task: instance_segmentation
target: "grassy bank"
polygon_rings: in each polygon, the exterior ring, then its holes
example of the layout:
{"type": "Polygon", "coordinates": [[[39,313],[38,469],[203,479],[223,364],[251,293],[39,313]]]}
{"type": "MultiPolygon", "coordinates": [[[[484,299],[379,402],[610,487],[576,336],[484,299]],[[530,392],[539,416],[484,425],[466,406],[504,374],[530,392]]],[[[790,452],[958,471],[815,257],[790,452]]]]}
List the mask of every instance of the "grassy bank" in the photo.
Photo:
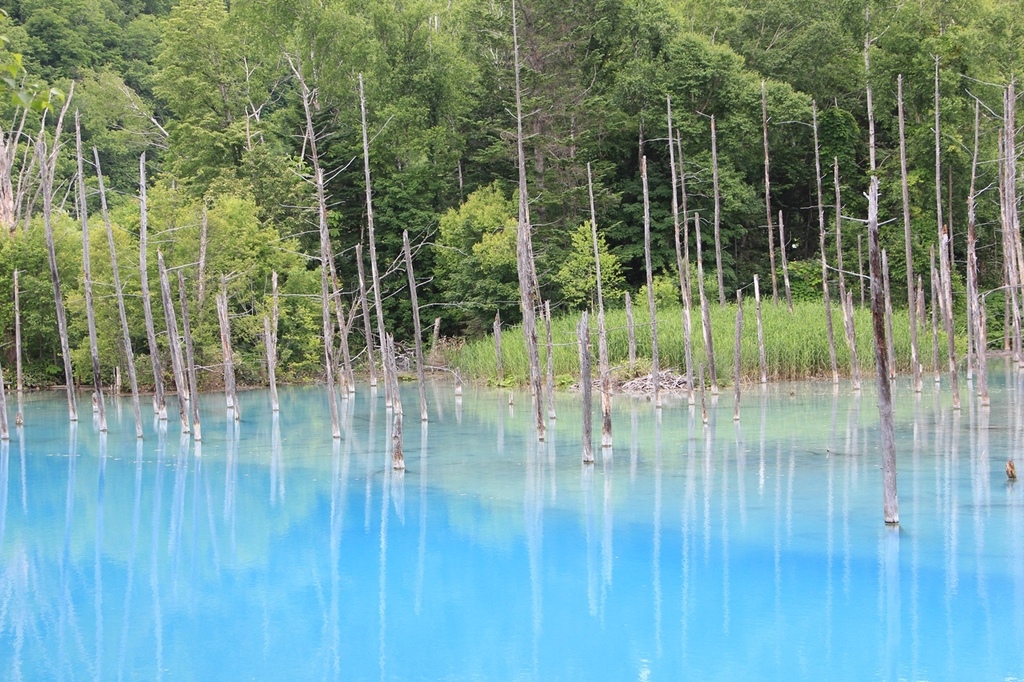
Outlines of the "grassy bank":
{"type": "MultiPolygon", "coordinates": [[[[791,314],[784,304],[763,303],[762,312],[768,378],[772,381],[831,376],[824,306],[819,302],[797,302],[791,314]]],[[[650,372],[651,347],[649,315],[637,305],[634,310],[636,327],[637,365],[632,373],[628,366],[628,341],[625,312],[621,309],[606,311],[610,362],[617,377],[623,379],[650,372]]],[[[714,304],[710,310],[714,352],[719,384],[730,384],[733,379],[736,303],[721,307],[714,304]]],[[[682,307],[659,309],[657,319],[660,367],[682,373],[685,367],[682,307]]],[[[553,319],[554,369],[558,384],[575,381],[579,365],[575,330],[579,315],[571,314],[553,319]]],[[[452,362],[469,379],[497,384],[495,344],[491,335],[468,343],[455,353],[452,362]]],[[[527,382],[529,370],[521,328],[515,327],[505,330],[502,337],[504,377],[503,386],[527,382]]],[[[742,381],[756,381],[760,376],[754,301],[744,302],[744,318],[741,347],[742,381]]],[[[870,310],[858,308],[855,312],[857,351],[862,380],[869,380],[875,367],[870,310]]],[[[911,371],[908,311],[895,311],[893,322],[897,372],[911,371]]],[[[849,376],[851,371],[850,353],[845,339],[841,312],[833,310],[837,362],[841,376],[849,376]]],[[[703,339],[699,310],[692,313],[692,346],[694,363],[708,364],[703,339]]],[[[926,328],[919,325],[919,340],[922,363],[927,371],[932,367],[932,338],[929,324],[926,328]]],[[[592,318],[591,333],[596,371],[597,324],[592,318]]],[[[542,369],[546,364],[544,330],[540,327],[542,369]]],[[[940,353],[945,353],[946,339],[940,329],[939,338],[940,353]]],[[[966,342],[958,337],[958,353],[962,353],[966,342]]]]}

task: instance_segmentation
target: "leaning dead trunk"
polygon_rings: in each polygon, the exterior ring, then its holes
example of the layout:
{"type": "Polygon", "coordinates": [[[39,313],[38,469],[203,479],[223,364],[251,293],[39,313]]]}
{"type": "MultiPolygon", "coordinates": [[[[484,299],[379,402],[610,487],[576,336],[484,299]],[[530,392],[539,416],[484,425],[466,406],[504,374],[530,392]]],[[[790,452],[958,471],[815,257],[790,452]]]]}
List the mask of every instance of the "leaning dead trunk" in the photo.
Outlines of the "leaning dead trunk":
{"type": "Polygon", "coordinates": [[[82,227],[83,269],[83,284],[86,312],[95,402],[98,414],[99,429],[102,433],[107,431],[105,408],[100,369],[99,355],[92,287],[92,276],[90,256],[89,233],[83,157],[79,112],[75,111],[75,120],[77,175],[79,214],[82,227]]]}
{"type": "Polygon", "coordinates": [[[893,313],[891,299],[889,269],[886,249],[882,249],[881,253],[883,280],[885,321],[887,333],[887,354],[890,374],[889,375],[890,379],[895,378],[896,372],[896,363],[893,333],[893,313]]]}
{"type": "Polygon", "coordinates": [[[389,333],[385,338],[382,352],[387,366],[385,370],[387,391],[392,394],[392,469],[401,471],[405,469],[403,446],[403,433],[402,429],[403,411],[398,385],[396,357],[393,337],[389,333]]]}
{"type": "Polygon", "coordinates": [[[107,207],[105,188],[97,149],[93,147],[93,154],[100,196],[102,214],[104,221],[110,256],[113,282],[115,291],[122,334],[122,343],[132,396],[133,413],[135,420],[137,438],[143,438],[143,430],[141,418],[141,412],[134,356],[119,270],[115,245],[112,228],[107,207]]]}
{"type": "Polygon", "coordinates": [[[793,307],[788,264],[788,258],[786,254],[786,246],[785,231],[782,211],[780,211],[778,219],[780,250],[786,300],[789,312],[793,313],[793,307]]]}
{"type": "Polygon", "coordinates": [[[417,294],[417,289],[412,259],[409,237],[407,231],[403,231],[403,241],[405,260],[409,283],[410,299],[413,316],[418,387],[421,417],[421,422],[426,422],[428,418],[427,403],[425,389],[424,365],[421,322],[417,294]]]}
{"type": "Polygon", "coordinates": [[[641,158],[641,172],[644,206],[644,228],[645,268],[647,287],[648,309],[650,322],[651,344],[651,371],[653,394],[653,401],[656,408],[661,408],[658,341],[657,334],[656,300],[653,283],[651,244],[650,205],[648,186],[646,156],[641,158]]]}
{"type": "Polygon", "coordinates": [[[169,282],[162,252],[158,249],[158,268],[163,306],[172,362],[172,370],[179,406],[179,415],[182,433],[189,433],[190,431],[187,409],[188,401],[188,389],[185,382],[183,363],[181,353],[180,337],[177,324],[177,318],[172,300],[169,282]]]}
{"type": "Polygon", "coordinates": [[[366,104],[362,74],[359,74],[359,90],[364,169],[367,230],[371,271],[373,300],[377,321],[378,340],[383,348],[385,335],[382,302],[383,294],[378,269],[372,196],[372,185],[369,158],[369,142],[366,115],[366,104]]]}
{"type": "Polygon", "coordinates": [[[145,152],[140,155],[139,168],[140,212],[139,253],[140,287],[149,352],[154,379],[154,411],[160,420],[167,420],[166,400],[162,366],[157,342],[148,282],[147,248],[148,219],[146,185],[145,152]]]}
{"type": "MultiPolygon", "coordinates": [[[[689,276],[688,254],[684,257],[681,235],[681,229],[686,230],[687,219],[685,205],[681,219],[678,187],[682,185],[683,199],[685,204],[685,185],[682,180],[684,176],[682,167],[683,163],[680,143],[679,176],[677,178],[676,161],[676,147],[673,143],[671,101],[670,97],[667,101],[667,115],[669,136],[670,170],[672,177],[672,208],[674,228],[674,242],[680,291],[683,302],[683,318],[684,346],[688,400],[689,404],[694,404],[693,378],[691,299],[688,280],[689,276]]],[[[599,325],[603,321],[599,318],[599,325]]]]}
{"type": "Polygon", "coordinates": [[[543,417],[543,401],[536,322],[536,309],[538,293],[536,289],[536,275],[533,254],[527,186],[524,145],[521,78],[516,5],[516,0],[512,1],[513,48],[515,81],[517,136],[518,191],[517,266],[520,295],[520,303],[523,319],[522,326],[530,368],[531,389],[534,395],[534,414],[538,440],[543,441],[545,437],[545,425],[543,417]]]}
{"type": "Polygon", "coordinates": [[[881,431],[884,509],[884,520],[886,524],[899,524],[894,423],[886,334],[884,293],[881,256],[879,244],[878,205],[878,194],[879,182],[877,177],[872,177],[869,192],[868,223],[868,236],[871,302],[878,387],[878,405],[881,431]]]}
{"type": "Polygon", "coordinates": [[[70,421],[74,422],[78,420],[76,399],[68,336],[66,313],[63,300],[61,284],[56,259],[52,221],[54,188],[53,184],[59,150],[59,141],[63,125],[63,117],[71,100],[70,92],[56,124],[52,149],[48,151],[42,129],[37,142],[37,153],[41,176],[40,191],[43,197],[43,213],[48,259],[64,368],[70,421]]]}
{"type": "Polygon", "coordinates": [[[6,391],[3,376],[2,367],[0,367],[0,440],[5,441],[9,441],[9,428],[7,416],[6,391]]]}

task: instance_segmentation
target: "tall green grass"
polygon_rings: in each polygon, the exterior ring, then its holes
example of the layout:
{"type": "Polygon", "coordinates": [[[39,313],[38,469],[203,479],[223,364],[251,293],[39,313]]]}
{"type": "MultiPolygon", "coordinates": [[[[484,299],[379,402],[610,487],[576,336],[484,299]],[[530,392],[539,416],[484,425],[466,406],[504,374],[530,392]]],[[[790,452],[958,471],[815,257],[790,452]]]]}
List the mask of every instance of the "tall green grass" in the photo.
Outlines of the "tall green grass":
{"type": "MultiPolygon", "coordinates": [[[[824,305],[820,302],[795,302],[792,314],[784,304],[762,303],[762,314],[768,378],[773,381],[831,376],[824,305]]],[[[628,367],[628,339],[624,309],[606,311],[610,365],[619,379],[650,372],[651,341],[649,315],[637,305],[634,309],[638,364],[631,374],[628,367]]],[[[736,303],[724,306],[712,305],[710,312],[715,359],[719,384],[733,382],[736,303]]],[[[657,319],[660,368],[681,373],[685,370],[685,357],[682,306],[659,309],[657,319]]],[[[577,377],[579,369],[576,335],[577,313],[553,318],[554,370],[559,383],[569,383],[577,377]]],[[[468,378],[496,384],[496,357],[493,336],[489,336],[469,342],[456,351],[450,362],[468,378]]],[[[522,384],[528,380],[529,369],[521,327],[505,329],[502,336],[504,384],[522,384]]],[[[758,381],[760,376],[755,306],[753,301],[745,301],[741,348],[741,381],[758,381]]],[[[858,308],[854,313],[858,361],[862,380],[870,380],[875,366],[870,309],[858,308]]],[[[897,372],[911,371],[908,312],[894,311],[893,325],[897,372]]],[[[838,369],[842,377],[851,375],[850,353],[845,340],[841,311],[833,309],[833,318],[838,369]]],[[[699,312],[695,307],[692,316],[692,343],[693,361],[708,366],[699,312]]],[[[932,339],[930,327],[918,324],[920,359],[926,371],[932,367],[932,339]]],[[[538,328],[543,372],[547,361],[544,326],[538,328]]],[[[592,316],[590,328],[593,351],[596,357],[597,339],[597,322],[592,316]]],[[[945,357],[946,336],[939,330],[940,359],[945,357]]],[[[962,353],[965,342],[958,338],[958,352],[962,353]]]]}

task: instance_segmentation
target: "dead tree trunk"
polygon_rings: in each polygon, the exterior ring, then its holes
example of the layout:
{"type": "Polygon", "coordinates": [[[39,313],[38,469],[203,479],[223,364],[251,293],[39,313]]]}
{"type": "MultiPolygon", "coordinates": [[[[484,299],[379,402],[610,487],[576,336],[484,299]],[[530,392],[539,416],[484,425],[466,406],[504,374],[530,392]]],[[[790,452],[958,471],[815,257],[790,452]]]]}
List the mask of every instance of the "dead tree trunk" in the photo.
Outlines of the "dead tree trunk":
{"type": "Polygon", "coordinates": [[[522,325],[530,368],[531,387],[534,394],[534,413],[538,440],[543,441],[545,437],[545,426],[543,416],[543,402],[536,323],[537,281],[533,256],[524,147],[521,79],[520,74],[520,58],[516,9],[516,0],[512,1],[512,18],[515,78],[518,177],[519,199],[518,205],[517,254],[517,266],[523,321],[522,325]]]}
{"type": "Polygon", "coordinates": [[[21,327],[20,299],[19,288],[19,274],[17,270],[13,271],[14,309],[15,321],[15,341],[16,363],[16,386],[18,397],[18,410],[16,416],[16,424],[21,424],[23,419],[21,409],[21,397],[23,389],[22,350],[21,327]]]}
{"type": "Polygon", "coordinates": [[[759,276],[755,273],[753,281],[755,300],[755,305],[757,336],[759,359],[760,383],[763,385],[767,383],[767,368],[762,316],[761,301],[759,286],[759,276]]]}
{"type": "Polygon", "coordinates": [[[387,366],[385,370],[386,377],[385,381],[386,391],[392,395],[391,403],[392,409],[392,469],[399,471],[405,471],[403,444],[403,410],[398,385],[397,367],[393,337],[388,333],[382,345],[382,355],[387,366]]]}
{"type": "Polygon", "coordinates": [[[190,429],[187,409],[188,403],[188,389],[185,382],[183,364],[181,354],[180,337],[177,324],[177,318],[171,295],[170,287],[162,252],[158,248],[158,268],[165,319],[169,342],[173,376],[179,405],[179,414],[182,433],[189,433],[190,429]]]}
{"type": "Polygon", "coordinates": [[[366,118],[366,104],[362,74],[359,74],[359,86],[365,186],[367,228],[369,244],[373,299],[377,322],[378,337],[383,348],[384,342],[384,322],[382,304],[382,292],[377,260],[374,219],[372,197],[372,186],[369,159],[369,142],[366,118]]]}
{"type": "Polygon", "coordinates": [[[734,413],[733,417],[734,421],[738,421],[740,417],[741,385],[741,374],[742,370],[741,361],[741,350],[743,317],[742,294],[742,290],[737,290],[737,311],[735,321],[734,364],[734,413]]]}
{"type": "Polygon", "coordinates": [[[139,252],[140,287],[151,365],[154,377],[154,410],[159,420],[166,420],[167,416],[165,390],[162,365],[156,337],[148,279],[147,252],[148,218],[146,186],[145,153],[140,155],[139,167],[140,211],[139,252]]]}
{"type": "Polygon", "coordinates": [[[3,376],[2,367],[0,367],[0,440],[5,441],[9,441],[9,428],[7,415],[6,392],[3,376]]]}
{"type": "MultiPolygon", "coordinates": [[[[177,273],[179,294],[182,316],[182,327],[185,340],[188,386],[189,394],[189,403],[191,407],[194,440],[198,443],[202,441],[197,374],[195,361],[195,357],[185,285],[184,275],[180,269],[177,273]]],[[[196,454],[200,453],[197,447],[196,454]]]]}
{"type": "Polygon", "coordinates": [[[421,325],[417,294],[417,288],[413,266],[410,243],[407,231],[403,231],[403,242],[406,268],[409,282],[410,298],[413,315],[417,377],[421,417],[422,422],[428,421],[428,412],[425,388],[424,364],[421,325]]]}
{"type": "Polygon", "coordinates": [[[208,218],[206,206],[204,204],[201,216],[199,250],[197,287],[197,307],[201,312],[205,298],[206,278],[206,270],[208,243],[208,218]]]}
{"type": "MultiPolygon", "coordinates": [[[[767,104],[766,81],[762,78],[761,85],[762,125],[764,156],[764,181],[766,216],[767,223],[773,304],[777,303],[778,298],[774,241],[773,216],[770,197],[770,177],[767,104]]],[[[781,227],[780,223],[780,245],[782,242],[781,227]]],[[[792,312],[792,306],[790,301],[790,309],[792,312]]]]}
{"type": "Polygon", "coordinates": [[[106,432],[107,428],[104,399],[100,369],[99,355],[92,287],[88,218],[84,172],[84,167],[79,112],[75,111],[76,157],[78,176],[77,181],[79,200],[79,215],[82,227],[83,271],[83,286],[86,311],[93,382],[100,432],[106,432]]]}
{"type": "MultiPolygon", "coordinates": [[[[890,374],[889,375],[890,379],[894,379],[896,374],[896,363],[893,333],[893,313],[891,299],[889,268],[886,249],[882,249],[881,254],[883,279],[885,320],[887,333],[887,355],[890,374]]],[[[870,259],[870,243],[869,245],[869,261],[870,259]]]]}
{"type": "Polygon", "coordinates": [[[819,245],[821,254],[823,295],[826,321],[826,326],[829,348],[830,363],[834,385],[838,384],[839,380],[835,342],[831,300],[828,281],[828,267],[826,251],[826,235],[823,196],[822,173],[820,158],[820,146],[818,134],[817,108],[816,102],[812,102],[812,113],[815,155],[815,166],[818,220],[819,228],[819,245]]]}
{"type": "Polygon", "coordinates": [[[782,211],[780,211],[778,219],[779,233],[780,251],[783,274],[786,299],[789,312],[793,313],[793,307],[788,265],[788,258],[786,254],[786,242],[782,211]]]}
{"type": "Polygon", "coordinates": [[[838,279],[838,285],[841,301],[845,312],[845,303],[847,291],[845,282],[846,274],[844,269],[842,231],[842,215],[841,186],[839,172],[838,158],[834,156],[833,172],[835,203],[836,235],[836,263],[838,279]]]}
{"type": "Polygon", "coordinates": [[[935,264],[935,250],[933,245],[930,249],[931,304],[932,341],[934,376],[934,380],[936,384],[940,384],[939,346],[938,343],[938,317],[941,300],[938,293],[939,289],[935,264]]]}
{"type": "Polygon", "coordinates": [[[233,355],[231,343],[229,318],[228,313],[226,283],[226,277],[222,276],[221,281],[221,290],[216,296],[216,301],[222,349],[225,396],[227,409],[232,411],[235,419],[240,419],[240,407],[236,397],[233,355]]]}
{"type": "Polygon", "coordinates": [[[272,275],[272,304],[270,316],[264,315],[264,338],[267,361],[268,378],[272,412],[279,412],[279,403],[276,379],[277,346],[278,310],[278,278],[276,270],[272,275]]]}
{"type": "Polygon", "coordinates": [[[498,384],[502,384],[504,379],[503,362],[501,328],[500,312],[496,312],[493,324],[493,338],[495,347],[496,365],[496,372],[498,384]]]}
{"type": "Polygon", "coordinates": [[[914,287],[914,272],[907,157],[905,127],[905,117],[903,91],[903,78],[901,73],[897,80],[898,92],[897,96],[898,112],[902,198],[906,259],[907,289],[907,298],[908,302],[911,350],[911,357],[914,391],[920,393],[922,389],[921,366],[919,355],[917,325],[917,318],[915,314],[916,298],[914,287]]]}
{"type": "MultiPolygon", "coordinates": [[[[76,398],[68,337],[66,313],[63,300],[60,279],[56,259],[52,221],[54,185],[53,184],[59,150],[59,141],[63,125],[63,119],[71,100],[70,92],[57,121],[52,148],[48,150],[42,130],[37,141],[37,153],[41,177],[40,190],[43,196],[43,213],[48,259],[63,360],[70,421],[78,422],[76,398]]],[[[43,121],[45,126],[45,115],[43,121]]]]}
{"type": "Polygon", "coordinates": [[[117,301],[119,317],[122,335],[122,343],[132,396],[133,413],[135,421],[137,438],[143,438],[140,402],[134,356],[124,301],[124,296],[120,276],[114,238],[107,205],[105,187],[98,152],[94,146],[93,154],[100,196],[102,214],[105,226],[111,262],[112,276],[117,301]]]}
{"type": "Polygon", "coordinates": [[[646,161],[646,155],[641,160],[641,173],[644,207],[644,228],[645,268],[648,298],[648,310],[650,321],[651,345],[651,372],[653,392],[653,401],[656,408],[661,408],[658,343],[657,334],[656,300],[653,285],[653,279],[651,249],[650,205],[646,161]]]}
{"type": "MultiPolygon", "coordinates": [[[[725,301],[723,271],[721,239],[720,235],[721,205],[718,158],[717,151],[717,137],[715,117],[711,116],[711,125],[712,157],[714,206],[714,235],[716,258],[716,265],[719,301],[720,306],[725,306],[725,301]]],[[[713,393],[716,386],[713,378],[712,380],[713,393]]]]}
{"type": "Polygon", "coordinates": [[[356,256],[360,305],[362,312],[370,386],[375,388],[378,382],[376,366],[374,358],[374,345],[372,327],[365,282],[365,276],[362,253],[362,244],[356,244],[356,256]]]}
{"type": "Polygon", "coordinates": [[[940,283],[941,287],[940,296],[944,298],[944,323],[947,340],[948,359],[953,399],[953,410],[959,410],[961,406],[954,331],[951,271],[949,260],[949,246],[950,236],[947,228],[944,224],[940,233],[940,283]]]}
{"type": "Polygon", "coordinates": [[[872,177],[869,192],[868,222],[870,279],[871,285],[871,307],[873,323],[875,355],[878,385],[878,404],[882,442],[882,457],[884,508],[884,520],[886,524],[899,524],[894,422],[886,333],[884,289],[883,284],[883,266],[879,244],[878,207],[878,194],[879,182],[877,177],[872,177]]]}
{"type": "Polygon", "coordinates": [[[338,325],[339,349],[341,356],[340,378],[339,383],[344,394],[343,398],[355,393],[355,385],[348,339],[350,329],[354,321],[355,309],[350,313],[346,321],[341,295],[339,282],[335,275],[332,279],[332,298],[333,306],[338,325]]]}
{"type": "MultiPolygon", "coordinates": [[[[683,303],[682,323],[684,336],[684,346],[688,400],[689,404],[694,404],[692,359],[692,335],[691,302],[688,279],[689,272],[688,257],[684,258],[681,236],[681,231],[686,229],[687,216],[684,208],[682,219],[680,218],[679,201],[677,189],[677,180],[683,187],[683,193],[685,198],[685,186],[681,178],[677,178],[675,146],[673,138],[671,104],[671,99],[667,98],[667,115],[669,136],[670,170],[672,177],[672,208],[674,228],[674,243],[680,290],[683,303]]],[[[679,165],[680,176],[682,176],[682,166],[681,145],[679,145],[680,152],[679,165]]]]}
{"type": "Polygon", "coordinates": [[[300,85],[306,126],[305,135],[313,171],[313,182],[316,189],[320,246],[321,274],[321,300],[326,381],[332,426],[332,437],[338,440],[341,436],[335,381],[335,362],[333,356],[333,324],[330,311],[331,299],[329,276],[332,266],[333,258],[328,228],[327,211],[327,201],[324,176],[320,163],[316,134],[312,118],[315,94],[307,85],[300,66],[289,58],[291,67],[300,85]]]}
{"type": "Polygon", "coordinates": [[[943,220],[941,170],[941,138],[940,123],[939,58],[935,56],[934,116],[936,190],[936,205],[940,252],[940,295],[943,301],[945,330],[947,335],[949,366],[954,410],[960,409],[960,394],[956,359],[955,338],[953,332],[952,286],[950,256],[951,250],[951,234],[943,220]]]}
{"type": "Polygon", "coordinates": [[[848,291],[844,303],[844,315],[845,329],[850,351],[852,379],[853,390],[860,391],[861,387],[855,332],[853,301],[853,293],[848,291]]]}
{"type": "Polygon", "coordinates": [[[628,290],[625,294],[625,310],[627,326],[628,348],[629,373],[632,377],[635,371],[636,357],[635,325],[634,321],[632,301],[628,290]]]}
{"type": "MultiPolygon", "coordinates": [[[[596,291],[597,295],[599,370],[601,390],[602,418],[602,448],[610,448],[612,444],[611,399],[611,381],[604,313],[602,279],[599,246],[596,224],[596,214],[591,167],[589,161],[587,165],[588,181],[588,190],[590,210],[592,242],[594,251],[596,291]]],[[[546,304],[546,317],[550,320],[549,304],[546,304]]],[[[678,226],[677,228],[677,245],[678,243],[678,226]]]]}
{"type": "Polygon", "coordinates": [[[976,371],[978,376],[978,395],[982,406],[990,406],[987,373],[987,344],[986,313],[984,300],[979,290],[976,239],[976,182],[979,148],[980,126],[980,102],[976,99],[975,104],[974,142],[972,159],[970,188],[967,201],[968,215],[968,300],[970,313],[970,320],[973,325],[974,353],[976,371]]]}
{"type": "Polygon", "coordinates": [[[548,401],[548,417],[553,420],[557,419],[554,396],[554,348],[552,332],[552,324],[550,308],[550,301],[545,301],[545,305],[543,314],[546,328],[547,359],[546,389],[548,401]]]}
{"type": "MultiPolygon", "coordinates": [[[[705,291],[702,252],[702,242],[700,230],[700,216],[695,213],[694,221],[695,229],[695,241],[697,253],[698,286],[700,301],[705,353],[709,368],[712,395],[718,395],[717,375],[715,365],[710,312],[705,291]]],[[[700,379],[703,383],[703,374],[700,379]]]]}
{"type": "Polygon", "coordinates": [[[582,396],[582,455],[584,464],[592,464],[594,460],[592,441],[592,384],[591,357],[589,343],[589,330],[588,313],[583,311],[577,330],[580,370],[580,384],[582,396]]]}

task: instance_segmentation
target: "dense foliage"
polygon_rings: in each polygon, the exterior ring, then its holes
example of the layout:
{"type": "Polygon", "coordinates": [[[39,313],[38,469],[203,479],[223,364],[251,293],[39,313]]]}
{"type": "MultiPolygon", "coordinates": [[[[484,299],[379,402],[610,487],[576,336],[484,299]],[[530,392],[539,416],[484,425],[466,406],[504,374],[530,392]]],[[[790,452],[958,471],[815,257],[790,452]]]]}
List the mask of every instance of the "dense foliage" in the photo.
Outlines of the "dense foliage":
{"type": "MultiPolygon", "coordinates": [[[[517,321],[514,81],[510,2],[447,0],[287,2],[278,0],[1,0],[7,88],[16,95],[0,102],[6,174],[26,207],[0,241],[0,325],[6,340],[4,366],[13,361],[13,271],[19,270],[27,370],[32,383],[60,382],[62,375],[32,150],[35,138],[53,139],[55,112],[38,99],[52,87],[68,94],[81,114],[84,147],[99,151],[137,354],[147,352],[138,293],[139,155],[145,151],[150,182],[150,284],[156,282],[156,248],[187,275],[199,364],[216,368],[221,344],[212,297],[225,276],[243,381],[261,380],[262,324],[273,270],[282,281],[281,363],[285,379],[315,376],[321,361],[316,203],[296,69],[315,90],[315,125],[326,174],[331,239],[347,306],[356,290],[355,246],[367,240],[357,76],[365,78],[376,230],[387,326],[407,339],[413,330],[400,258],[403,229],[412,237],[424,318],[440,317],[445,335],[483,333],[498,311],[505,322],[517,321]],[[206,255],[200,273],[200,235],[205,229],[206,255]],[[30,106],[22,135],[16,133],[25,104],[30,106]]],[[[906,290],[896,110],[896,75],[904,75],[915,269],[927,273],[928,251],[937,241],[933,136],[933,70],[938,60],[942,101],[943,213],[953,229],[957,269],[963,272],[975,96],[983,105],[979,215],[983,287],[998,287],[1002,270],[995,163],[1002,90],[1024,63],[1024,4],[1019,0],[923,0],[911,3],[837,0],[528,0],[519,6],[528,178],[540,288],[557,310],[588,307],[594,296],[586,164],[592,165],[606,299],[612,307],[645,282],[640,161],[646,155],[650,180],[654,271],[669,281],[676,277],[666,103],[670,96],[686,180],[688,216],[700,213],[707,250],[713,213],[710,126],[716,119],[725,291],[747,286],[755,274],[770,288],[762,135],[762,81],[766,90],[773,212],[782,214],[797,299],[813,298],[821,291],[811,102],[818,102],[829,253],[835,254],[832,160],[840,166],[844,216],[862,217],[867,177],[866,79],[873,84],[882,189],[883,246],[888,247],[894,293],[906,290]],[[865,39],[870,38],[870,75],[865,70],[865,39]]],[[[57,166],[55,199],[58,258],[70,314],[76,373],[89,373],[81,268],[81,228],[74,195],[74,145],[64,144],[57,166]]],[[[109,380],[121,358],[119,329],[94,168],[86,164],[89,216],[103,363],[109,380]]],[[[845,221],[844,250],[854,270],[861,222],[845,221]]]]}

